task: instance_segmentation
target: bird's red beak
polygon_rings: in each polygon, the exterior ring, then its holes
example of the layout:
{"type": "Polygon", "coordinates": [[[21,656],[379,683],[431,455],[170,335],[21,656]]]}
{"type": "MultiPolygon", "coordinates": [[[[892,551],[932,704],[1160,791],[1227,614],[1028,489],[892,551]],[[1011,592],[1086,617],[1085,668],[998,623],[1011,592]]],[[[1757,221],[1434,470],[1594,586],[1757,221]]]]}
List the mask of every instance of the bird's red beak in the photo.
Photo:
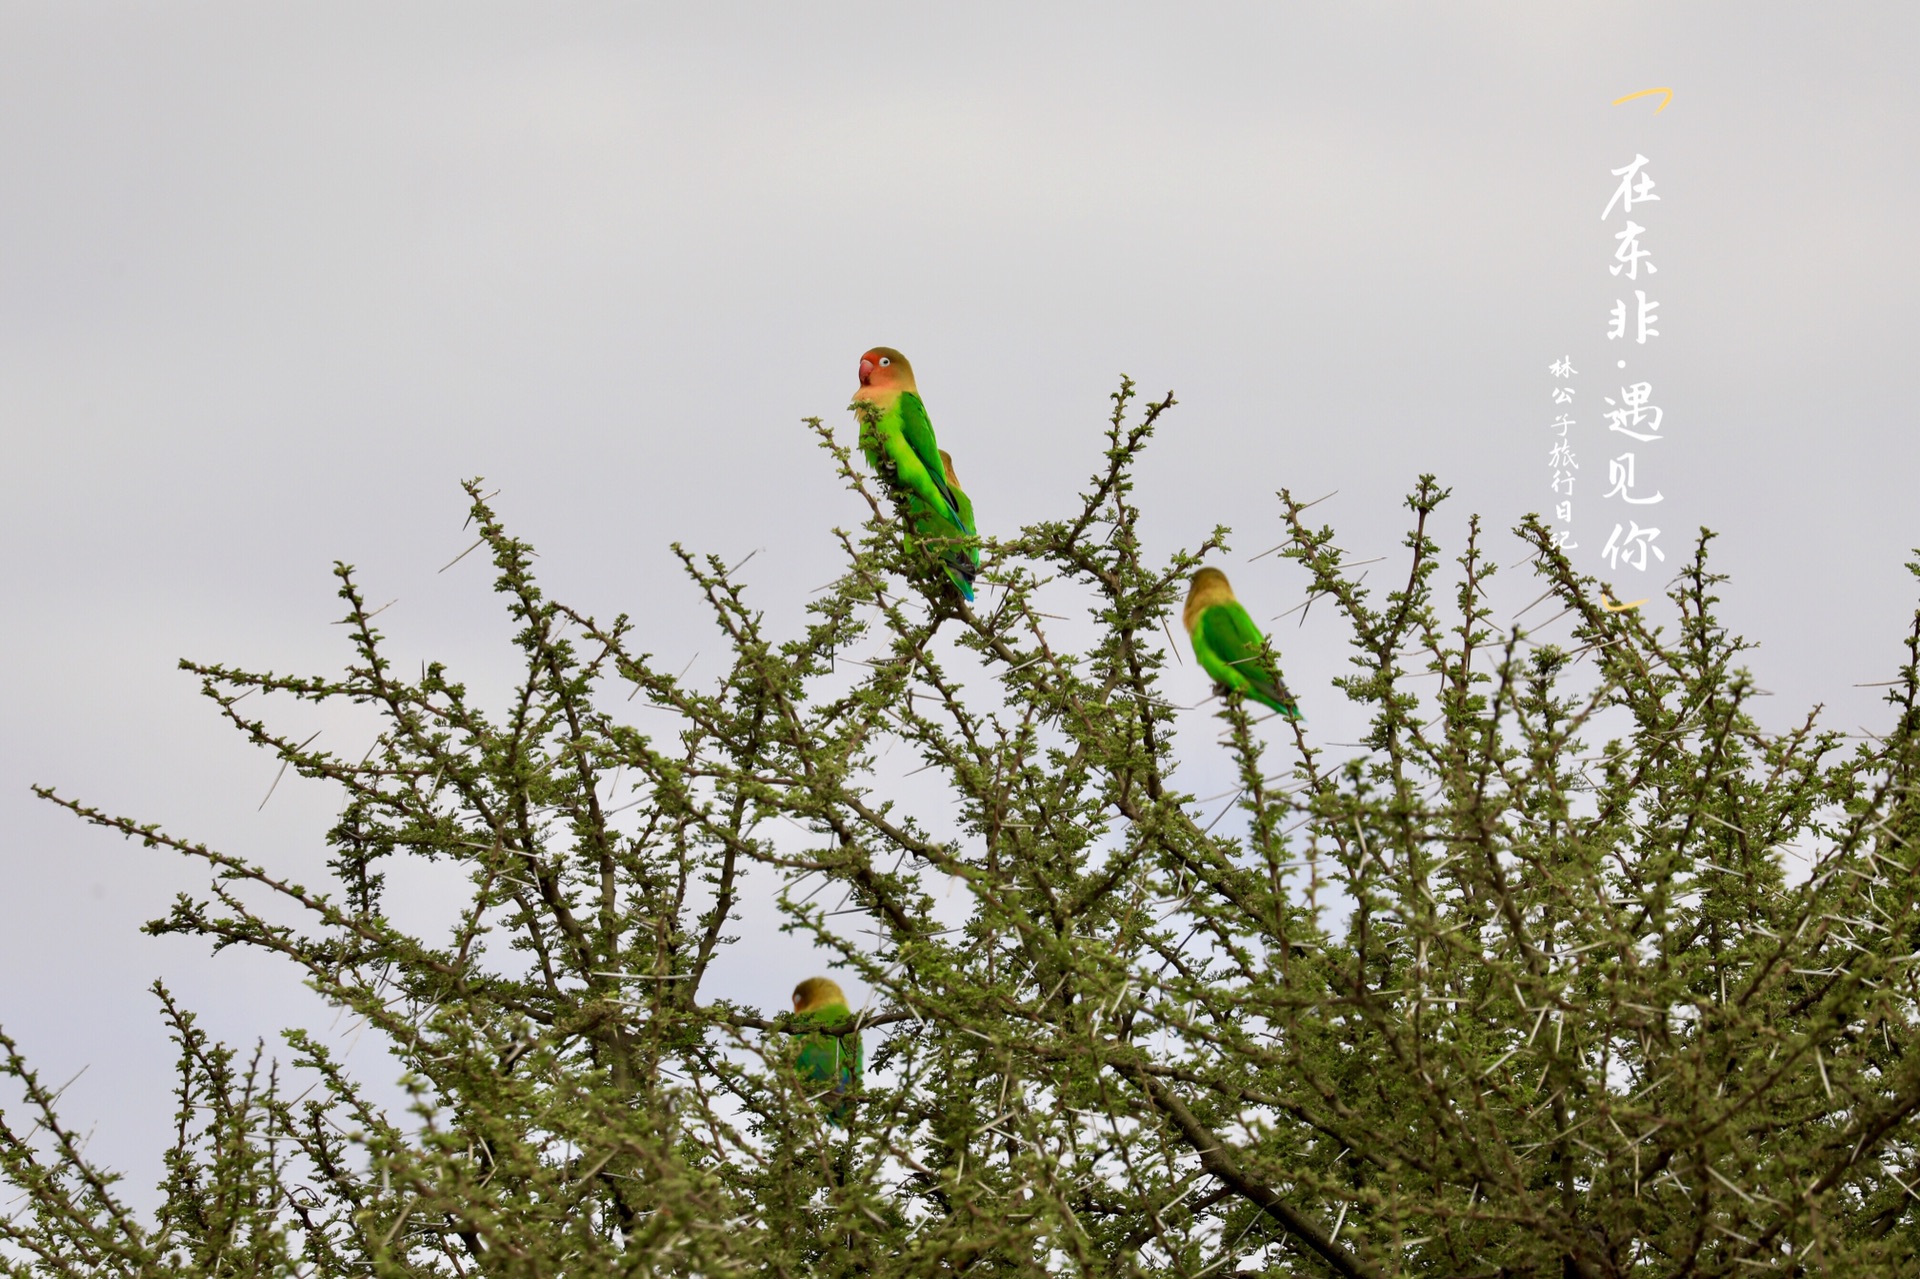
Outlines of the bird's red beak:
{"type": "Polygon", "coordinates": [[[872,360],[863,357],[859,366],[859,380],[861,386],[869,386],[872,374],[876,366],[872,360]]]}

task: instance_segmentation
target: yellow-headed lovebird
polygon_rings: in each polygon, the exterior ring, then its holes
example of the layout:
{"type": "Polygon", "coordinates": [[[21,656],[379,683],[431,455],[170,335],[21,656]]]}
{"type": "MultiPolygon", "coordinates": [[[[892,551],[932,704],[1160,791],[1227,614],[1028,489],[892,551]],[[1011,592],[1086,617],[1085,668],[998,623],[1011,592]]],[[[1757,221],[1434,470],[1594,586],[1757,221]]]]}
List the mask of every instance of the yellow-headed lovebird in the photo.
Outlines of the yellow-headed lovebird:
{"type": "Polygon", "coordinates": [[[1195,573],[1183,613],[1183,623],[1189,633],[1198,663],[1223,687],[1241,692],[1292,719],[1300,718],[1298,707],[1277,671],[1271,668],[1263,650],[1264,638],[1234,594],[1225,575],[1214,568],[1204,568],[1195,573]]]}
{"type": "MultiPolygon", "coordinates": [[[[805,1031],[794,1034],[794,1059],[803,1082],[823,1104],[829,1124],[843,1127],[854,1106],[854,1096],[860,1089],[864,1067],[863,1048],[860,1034],[831,1034],[805,1031]]],[[[810,977],[798,983],[791,999],[798,1024],[840,1029],[852,1018],[845,995],[837,984],[826,977],[810,977]]]]}
{"type": "MultiPolygon", "coordinates": [[[[972,531],[971,519],[962,516],[960,503],[942,465],[936,438],[909,363],[896,349],[878,346],[861,356],[855,404],[868,406],[874,420],[862,424],[861,437],[864,454],[876,473],[906,500],[915,528],[925,525],[924,532],[954,536],[950,529],[972,531]]],[[[949,577],[965,599],[972,601],[975,558],[962,547],[955,547],[942,554],[949,577]]]]}

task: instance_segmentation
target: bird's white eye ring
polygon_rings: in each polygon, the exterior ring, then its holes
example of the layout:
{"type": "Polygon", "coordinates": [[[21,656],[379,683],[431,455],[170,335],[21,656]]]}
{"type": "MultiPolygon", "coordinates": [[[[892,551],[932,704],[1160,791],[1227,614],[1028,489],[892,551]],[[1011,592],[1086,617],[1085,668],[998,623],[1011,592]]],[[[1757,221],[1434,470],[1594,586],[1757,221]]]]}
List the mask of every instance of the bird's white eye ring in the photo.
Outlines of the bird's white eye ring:
{"type": "Polygon", "coordinates": [[[882,367],[890,366],[891,361],[889,357],[882,356],[879,361],[879,365],[882,367]]]}

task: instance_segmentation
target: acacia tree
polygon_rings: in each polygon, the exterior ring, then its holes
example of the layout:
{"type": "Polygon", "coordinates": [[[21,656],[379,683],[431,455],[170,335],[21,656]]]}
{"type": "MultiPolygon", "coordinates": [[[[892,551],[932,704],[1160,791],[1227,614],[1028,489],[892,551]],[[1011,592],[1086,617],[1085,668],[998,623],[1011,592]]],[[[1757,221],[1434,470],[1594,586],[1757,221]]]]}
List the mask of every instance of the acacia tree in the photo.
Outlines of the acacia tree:
{"type": "Polygon", "coordinates": [[[1226,531],[1156,562],[1141,547],[1132,476],[1172,397],[1141,408],[1123,381],[1099,466],[1067,515],[986,545],[988,591],[967,607],[831,430],[812,424],[867,519],[842,540],[847,568],[783,636],[720,561],[680,553],[730,652],[710,685],[666,673],[629,617],[603,622],[548,598],[477,484],[467,487],[524,668],[511,699],[489,707],[440,664],[397,670],[351,569],[337,568],[353,657],[340,675],[294,676],[185,663],[238,732],[342,796],[324,888],[43,788],[81,818],[203,864],[212,882],[148,929],[270,951],[297,965],[322,998],[377,1027],[405,1074],[411,1112],[383,1110],[315,1037],[289,1030],[284,1064],[216,1045],[160,990],[179,1053],[179,1122],[156,1216],[138,1216],[79,1148],[29,1064],[1,1040],[25,1107],[0,1130],[0,1169],[24,1199],[0,1228],[11,1273],[411,1275],[1691,1275],[1916,1273],[1916,829],[1920,616],[1908,638],[1886,735],[1852,746],[1813,720],[1776,734],[1755,721],[1741,641],[1717,622],[1706,535],[1669,592],[1683,620],[1670,638],[1575,573],[1534,519],[1517,530],[1572,640],[1545,644],[1493,623],[1478,521],[1449,565],[1427,529],[1446,492],[1424,476],[1411,494],[1405,585],[1377,597],[1284,490],[1288,556],[1351,631],[1352,670],[1335,684],[1371,717],[1358,749],[1316,742],[1310,724],[1257,724],[1237,699],[1217,708],[1238,787],[1225,810],[1202,809],[1176,782],[1175,711],[1162,686],[1172,609],[1226,531]],[[852,1124],[833,1128],[788,1064],[789,1022],[704,990],[750,880],[875,998],[842,1032],[865,1034],[870,1068],[852,1124]],[[471,892],[445,935],[414,936],[388,919],[385,871],[409,857],[457,866],[471,892]],[[368,706],[381,726],[364,759],[313,748],[269,722],[271,695],[368,706]],[[1062,598],[1088,609],[1080,644],[1040,606],[1062,598]],[[671,714],[669,732],[640,732],[630,696],[671,714]],[[926,780],[904,784],[888,753],[917,760],[926,780]]]}

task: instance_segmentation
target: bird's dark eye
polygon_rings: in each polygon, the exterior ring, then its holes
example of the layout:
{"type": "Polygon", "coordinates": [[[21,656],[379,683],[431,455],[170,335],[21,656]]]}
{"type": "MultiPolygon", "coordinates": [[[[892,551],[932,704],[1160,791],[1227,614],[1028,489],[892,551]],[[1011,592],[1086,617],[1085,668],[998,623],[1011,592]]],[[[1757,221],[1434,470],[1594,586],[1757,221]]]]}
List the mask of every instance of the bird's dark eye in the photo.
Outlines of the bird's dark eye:
{"type": "Polygon", "coordinates": [[[889,357],[882,356],[879,361],[879,365],[882,367],[890,366],[891,361],[889,357]]]}

